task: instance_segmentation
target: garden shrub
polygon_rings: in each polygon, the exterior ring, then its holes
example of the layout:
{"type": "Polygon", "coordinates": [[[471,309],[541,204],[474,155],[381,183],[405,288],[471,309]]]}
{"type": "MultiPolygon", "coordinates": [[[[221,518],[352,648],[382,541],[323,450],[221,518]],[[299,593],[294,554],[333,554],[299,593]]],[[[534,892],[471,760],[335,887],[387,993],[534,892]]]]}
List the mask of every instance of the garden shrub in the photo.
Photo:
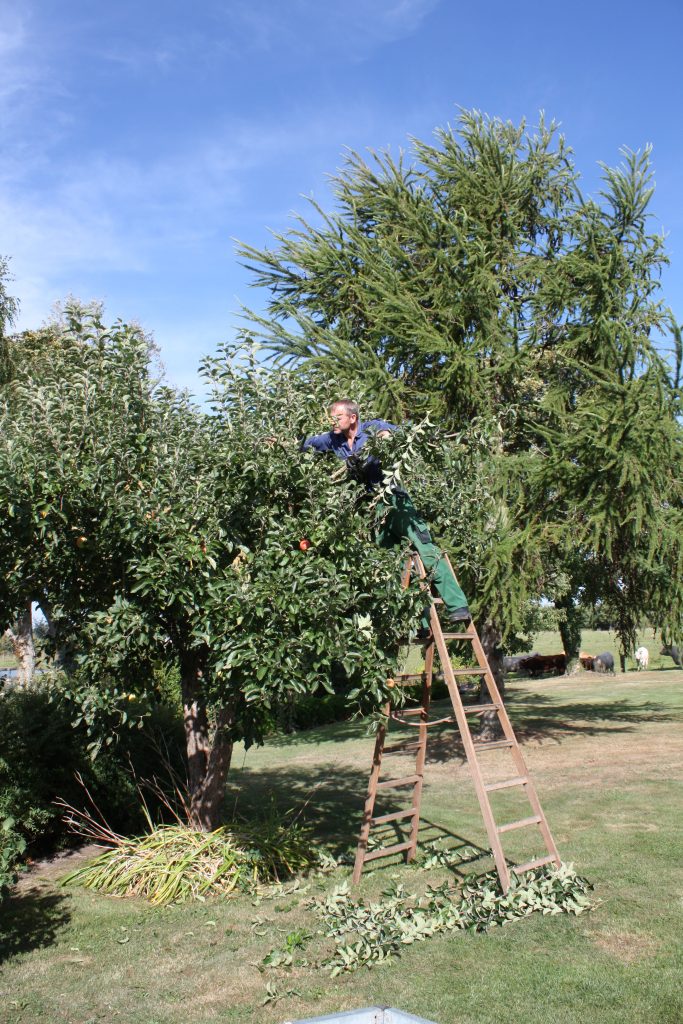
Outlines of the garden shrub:
{"type": "Polygon", "coordinates": [[[4,899],[17,878],[16,867],[26,848],[26,841],[16,832],[14,818],[5,818],[0,824],[0,904],[4,899]]]}
{"type": "Polygon", "coordinates": [[[182,724],[177,713],[162,705],[155,705],[143,728],[123,732],[116,743],[103,747],[94,760],[88,749],[91,739],[84,724],[73,727],[73,708],[65,698],[43,689],[5,691],[0,696],[0,819],[13,818],[15,835],[26,841],[33,853],[46,852],[67,844],[70,840],[61,818],[62,812],[53,802],[58,798],[77,807],[84,803],[85,794],[75,775],[80,775],[97,805],[112,826],[122,831],[137,829],[141,823],[140,802],[136,793],[136,778],[143,780],[159,774],[161,743],[170,764],[182,777],[184,773],[182,758],[183,743],[182,724]]]}
{"type": "Polygon", "coordinates": [[[344,694],[335,694],[323,693],[318,695],[305,695],[298,698],[291,708],[287,717],[290,727],[296,730],[304,730],[345,720],[352,716],[353,710],[344,694]]]}

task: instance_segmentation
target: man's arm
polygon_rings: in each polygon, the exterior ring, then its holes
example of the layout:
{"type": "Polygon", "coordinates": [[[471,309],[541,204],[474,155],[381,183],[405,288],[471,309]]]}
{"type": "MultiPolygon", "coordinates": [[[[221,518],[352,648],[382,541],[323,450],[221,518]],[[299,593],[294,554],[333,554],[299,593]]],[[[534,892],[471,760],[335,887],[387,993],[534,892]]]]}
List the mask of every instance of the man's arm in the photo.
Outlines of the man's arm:
{"type": "Polygon", "coordinates": [[[326,452],[332,450],[332,446],[330,432],[319,435],[314,435],[304,439],[301,443],[300,450],[305,451],[311,448],[319,452],[326,452]]]}
{"type": "Polygon", "coordinates": [[[396,425],[382,419],[373,419],[365,424],[366,428],[371,427],[375,432],[377,437],[382,438],[380,439],[388,438],[392,432],[398,429],[396,425]]]}

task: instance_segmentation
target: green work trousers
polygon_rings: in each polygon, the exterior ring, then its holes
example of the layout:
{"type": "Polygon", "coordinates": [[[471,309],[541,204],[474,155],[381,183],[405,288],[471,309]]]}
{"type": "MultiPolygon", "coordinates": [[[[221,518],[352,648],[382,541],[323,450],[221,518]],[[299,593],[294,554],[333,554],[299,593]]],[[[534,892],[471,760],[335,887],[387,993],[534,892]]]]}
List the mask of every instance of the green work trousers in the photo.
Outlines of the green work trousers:
{"type": "Polygon", "coordinates": [[[407,540],[420,557],[428,573],[432,573],[433,582],[437,592],[442,599],[447,613],[452,612],[468,604],[467,600],[446,560],[438,548],[433,542],[426,524],[419,515],[407,493],[402,490],[390,494],[390,507],[378,505],[378,518],[377,541],[381,547],[391,547],[407,540]]]}

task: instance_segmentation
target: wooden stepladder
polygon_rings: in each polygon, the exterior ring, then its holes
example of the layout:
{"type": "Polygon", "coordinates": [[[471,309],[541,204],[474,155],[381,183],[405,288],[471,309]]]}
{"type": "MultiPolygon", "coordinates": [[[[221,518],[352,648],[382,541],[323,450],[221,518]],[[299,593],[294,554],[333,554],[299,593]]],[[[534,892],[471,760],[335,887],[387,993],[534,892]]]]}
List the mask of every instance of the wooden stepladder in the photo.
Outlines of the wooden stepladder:
{"type": "MultiPolygon", "coordinates": [[[[397,673],[393,684],[405,687],[421,685],[420,705],[392,710],[389,702],[384,706],[385,721],[378,730],[353,875],[353,884],[359,882],[365,864],[378,858],[404,853],[408,862],[416,855],[428,732],[430,727],[447,722],[457,724],[502,888],[508,892],[511,870],[518,874],[549,863],[560,865],[560,858],[531,778],[474,624],[470,622],[461,632],[444,632],[436,610],[441,600],[433,597],[430,612],[431,635],[425,644],[424,671],[418,674],[397,673]],[[500,839],[505,833],[533,827],[546,852],[523,863],[509,865],[500,839]],[[533,813],[497,825],[490,795],[502,790],[516,790],[533,813]],[[446,717],[429,718],[435,653],[438,657],[453,709],[446,717]],[[378,791],[410,788],[412,792],[410,806],[405,809],[375,816],[374,812],[378,791]],[[384,780],[381,776],[383,757],[389,753],[415,754],[415,770],[410,774],[384,780]],[[469,723],[488,713],[495,713],[503,737],[488,741],[472,733],[469,723]],[[399,832],[407,825],[409,829],[397,843],[368,849],[371,828],[390,824],[399,832]],[[389,724],[393,720],[416,728],[416,740],[396,747],[386,747],[385,742],[389,724]],[[477,667],[453,668],[447,645],[450,641],[470,643],[477,667]],[[479,704],[464,704],[458,686],[458,677],[480,676],[482,683],[479,704]],[[491,750],[506,753],[502,778],[486,780],[491,774],[481,762],[491,750]]],[[[425,589],[429,589],[423,564],[417,554],[411,554],[402,580],[407,587],[412,573],[417,575],[425,589]]]]}

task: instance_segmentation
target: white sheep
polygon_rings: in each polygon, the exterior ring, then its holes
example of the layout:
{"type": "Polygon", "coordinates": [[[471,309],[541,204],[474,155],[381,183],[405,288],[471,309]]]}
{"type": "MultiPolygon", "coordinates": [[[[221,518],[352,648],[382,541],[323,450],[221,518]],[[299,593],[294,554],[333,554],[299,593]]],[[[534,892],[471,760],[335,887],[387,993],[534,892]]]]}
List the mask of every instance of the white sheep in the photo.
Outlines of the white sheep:
{"type": "Polygon", "coordinates": [[[635,652],[635,658],[638,670],[647,669],[649,662],[649,652],[647,648],[641,645],[635,652]]]}

